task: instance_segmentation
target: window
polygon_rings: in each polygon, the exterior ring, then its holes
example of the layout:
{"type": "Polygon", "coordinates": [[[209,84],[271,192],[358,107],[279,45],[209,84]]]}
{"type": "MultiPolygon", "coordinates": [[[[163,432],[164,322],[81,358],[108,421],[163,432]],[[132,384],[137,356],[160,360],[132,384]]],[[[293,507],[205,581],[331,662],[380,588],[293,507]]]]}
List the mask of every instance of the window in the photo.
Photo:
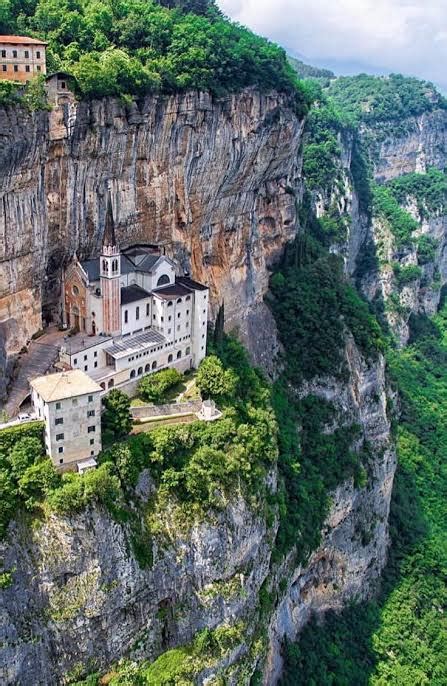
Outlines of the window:
{"type": "Polygon", "coordinates": [[[36,69],[39,73],[41,71],[41,67],[42,66],[38,65],[37,64],[36,69]]]}
{"type": "Polygon", "coordinates": [[[61,408],[61,404],[62,403],[58,402],[56,404],[56,410],[60,410],[61,408]]]}
{"type": "Polygon", "coordinates": [[[58,452],[59,454],[64,452],[64,448],[61,446],[59,447],[58,448],[58,452]]]}
{"type": "Polygon", "coordinates": [[[77,358],[74,358],[73,363],[75,366],[77,363],[77,358]]]}
{"type": "Polygon", "coordinates": [[[177,299],[177,304],[181,304],[182,303],[182,299],[180,298],[177,299]]]}
{"type": "Polygon", "coordinates": [[[186,315],[189,315],[190,312],[188,308],[186,311],[186,315]]]}
{"type": "Polygon", "coordinates": [[[177,325],[177,331],[180,331],[181,326],[179,325],[177,325]]]}
{"type": "Polygon", "coordinates": [[[152,369],[156,369],[157,367],[157,363],[155,360],[152,364],[152,369]]]}
{"type": "Polygon", "coordinates": [[[173,360],[173,356],[171,353],[168,357],[168,363],[171,363],[173,360]]]}
{"type": "Polygon", "coordinates": [[[190,295],[186,296],[185,300],[188,301],[190,301],[191,297],[189,296],[190,295]]]}
{"type": "Polygon", "coordinates": [[[96,350],[94,353],[94,357],[97,357],[98,354],[96,350]]]}
{"type": "Polygon", "coordinates": [[[206,309],[204,309],[203,312],[203,314],[206,314],[206,309]]]}
{"type": "Polygon", "coordinates": [[[30,66],[28,65],[25,66],[25,71],[28,72],[30,72],[30,66]]]}
{"type": "Polygon", "coordinates": [[[98,363],[96,360],[94,363],[94,368],[97,368],[98,367],[98,363]]]}
{"type": "Polygon", "coordinates": [[[145,367],[145,373],[149,372],[150,370],[150,364],[146,364],[145,367]]]}
{"type": "Polygon", "coordinates": [[[30,51],[26,50],[24,52],[24,56],[27,60],[29,57],[29,52],[30,51]]]}
{"type": "Polygon", "coordinates": [[[13,58],[17,58],[18,55],[17,50],[13,50],[12,52],[13,58]]]}
{"type": "Polygon", "coordinates": [[[190,347],[187,347],[185,353],[185,355],[190,355],[190,347]]]}
{"type": "Polygon", "coordinates": [[[84,361],[87,361],[88,358],[87,355],[84,355],[84,361]]]}
{"type": "Polygon", "coordinates": [[[91,410],[87,411],[87,417],[91,417],[95,416],[95,410],[91,410]]]}
{"type": "Polygon", "coordinates": [[[18,72],[18,65],[14,65],[14,72],[18,72]]]}
{"type": "Polygon", "coordinates": [[[1,56],[2,58],[6,58],[6,50],[4,49],[2,50],[1,51],[1,56]]]}
{"type": "Polygon", "coordinates": [[[177,353],[177,359],[180,359],[182,355],[181,351],[179,350],[177,353]]]}
{"type": "Polygon", "coordinates": [[[170,335],[172,330],[170,329],[168,329],[168,335],[170,335]]]}
{"type": "Polygon", "coordinates": [[[36,51],[36,58],[39,59],[40,59],[41,55],[40,51],[36,51]]]}
{"type": "Polygon", "coordinates": [[[181,313],[179,311],[177,314],[178,319],[179,318],[181,317],[181,313]]]}
{"type": "Polygon", "coordinates": [[[130,378],[135,378],[136,374],[135,370],[131,370],[130,374],[130,378]]]}
{"type": "Polygon", "coordinates": [[[89,426],[88,429],[88,433],[91,433],[96,431],[96,427],[93,425],[94,426],[89,426]]]}
{"type": "Polygon", "coordinates": [[[143,371],[143,369],[144,368],[140,367],[138,369],[138,375],[142,375],[143,371]]]}
{"type": "Polygon", "coordinates": [[[127,324],[128,322],[128,310],[125,310],[124,313],[124,323],[127,324]]]}
{"type": "Polygon", "coordinates": [[[168,317],[168,321],[171,321],[172,320],[172,316],[170,314],[168,317]]]}
{"type": "Polygon", "coordinates": [[[157,319],[156,318],[156,314],[153,314],[153,320],[157,319]]]}
{"type": "Polygon", "coordinates": [[[63,418],[56,418],[55,421],[55,425],[62,425],[64,422],[63,418]]]}
{"type": "Polygon", "coordinates": [[[139,306],[137,306],[136,309],[136,320],[139,320],[140,310],[139,306]]]}
{"type": "Polygon", "coordinates": [[[64,440],[64,433],[61,433],[56,435],[56,441],[64,440]]]}
{"type": "Polygon", "coordinates": [[[88,365],[85,365],[84,367],[84,371],[87,372],[88,370],[88,365]]]}
{"type": "Polygon", "coordinates": [[[160,276],[157,282],[157,287],[159,287],[170,283],[170,281],[169,276],[165,275],[161,275],[163,276],[160,276]]]}
{"type": "Polygon", "coordinates": [[[94,456],[94,451],[91,451],[90,454],[92,456],[94,456]]]}
{"type": "Polygon", "coordinates": [[[92,439],[90,439],[89,443],[91,444],[89,445],[94,445],[94,440],[95,440],[93,437],[92,439]]]}
{"type": "Polygon", "coordinates": [[[88,402],[93,402],[93,395],[89,395],[88,398],[88,402]]]}
{"type": "Polygon", "coordinates": [[[2,71],[6,72],[7,70],[7,65],[2,65],[2,71]]]}
{"type": "Polygon", "coordinates": [[[169,307],[171,307],[173,304],[172,300],[171,302],[170,300],[167,305],[169,307]]]}
{"type": "Polygon", "coordinates": [[[147,303],[146,306],[146,316],[147,318],[150,314],[150,303],[147,303]]]}
{"type": "Polygon", "coordinates": [[[60,85],[61,87],[61,89],[66,89],[66,83],[65,81],[61,81],[60,85]]]}
{"type": "Polygon", "coordinates": [[[108,383],[108,388],[112,388],[114,385],[114,381],[112,378],[108,383]]]}

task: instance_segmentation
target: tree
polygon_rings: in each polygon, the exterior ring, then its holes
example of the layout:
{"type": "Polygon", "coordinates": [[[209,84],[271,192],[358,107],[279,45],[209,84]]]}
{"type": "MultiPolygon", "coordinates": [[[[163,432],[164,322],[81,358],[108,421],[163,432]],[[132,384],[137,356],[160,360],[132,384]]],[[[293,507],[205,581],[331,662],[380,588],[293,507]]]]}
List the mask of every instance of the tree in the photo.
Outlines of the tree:
{"type": "Polygon", "coordinates": [[[196,379],[196,383],[204,398],[231,397],[235,392],[237,381],[237,377],[233,370],[225,370],[222,363],[217,356],[212,355],[205,358],[200,365],[196,379]]]}
{"type": "Polygon", "coordinates": [[[149,375],[140,380],[138,389],[140,394],[143,399],[149,402],[160,402],[163,398],[164,393],[171,388],[179,383],[183,377],[176,369],[171,368],[162,370],[154,374],[149,375]]]}
{"type": "Polygon", "coordinates": [[[130,398],[124,393],[117,389],[113,389],[109,394],[104,397],[103,402],[105,410],[102,416],[102,428],[105,433],[117,438],[123,437],[129,433],[132,427],[132,418],[130,414],[130,398]]]}
{"type": "Polygon", "coordinates": [[[60,481],[60,477],[49,458],[37,462],[28,467],[23,473],[18,480],[18,489],[20,496],[24,499],[27,509],[31,509],[51,491],[59,485],[60,481]]]}
{"type": "Polygon", "coordinates": [[[11,470],[16,478],[19,478],[38,458],[42,456],[42,443],[37,438],[31,437],[24,437],[17,442],[11,450],[8,456],[8,460],[11,466],[11,470]]]}

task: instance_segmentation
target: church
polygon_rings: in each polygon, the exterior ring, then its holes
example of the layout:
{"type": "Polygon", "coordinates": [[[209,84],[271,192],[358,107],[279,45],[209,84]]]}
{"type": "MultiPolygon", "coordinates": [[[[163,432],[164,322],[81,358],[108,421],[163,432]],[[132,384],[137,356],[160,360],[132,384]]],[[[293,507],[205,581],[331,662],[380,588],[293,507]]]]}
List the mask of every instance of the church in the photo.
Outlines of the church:
{"type": "Polygon", "coordinates": [[[105,391],[120,386],[125,390],[141,376],[171,366],[182,372],[199,365],[206,353],[207,321],[209,288],[185,276],[176,276],[176,263],[152,247],[144,245],[133,245],[121,251],[116,239],[111,203],[108,199],[103,243],[100,256],[96,259],[80,260],[75,256],[63,273],[61,306],[63,326],[80,334],[67,338],[60,354],[61,369],[78,369],[86,373],[105,391]]]}

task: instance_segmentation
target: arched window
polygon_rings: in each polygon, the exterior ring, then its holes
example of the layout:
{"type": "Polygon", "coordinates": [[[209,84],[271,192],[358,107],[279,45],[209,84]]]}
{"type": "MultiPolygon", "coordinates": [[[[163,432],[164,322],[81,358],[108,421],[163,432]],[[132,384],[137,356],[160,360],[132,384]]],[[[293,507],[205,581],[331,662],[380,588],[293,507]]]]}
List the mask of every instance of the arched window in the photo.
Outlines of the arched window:
{"type": "Polygon", "coordinates": [[[169,307],[171,307],[173,304],[172,300],[171,302],[170,300],[167,305],[169,307]]]}
{"type": "Polygon", "coordinates": [[[115,274],[118,270],[118,260],[114,259],[112,263],[112,272],[115,272],[115,274]]]}
{"type": "Polygon", "coordinates": [[[190,347],[187,347],[185,353],[185,355],[190,355],[190,347]]]}
{"type": "Polygon", "coordinates": [[[146,373],[150,371],[150,364],[146,364],[145,369],[145,371],[146,373]]]}
{"type": "Polygon", "coordinates": [[[105,382],[102,382],[100,385],[100,387],[103,389],[101,390],[105,390],[106,387],[105,382]]]}
{"type": "Polygon", "coordinates": [[[108,388],[112,388],[114,385],[114,381],[112,378],[108,383],[108,388]]]}
{"type": "Polygon", "coordinates": [[[170,277],[165,274],[161,276],[160,276],[157,282],[157,287],[159,287],[170,283],[170,277]]]}
{"type": "Polygon", "coordinates": [[[103,270],[104,272],[108,272],[108,264],[107,260],[104,259],[103,262],[103,270]]]}
{"type": "Polygon", "coordinates": [[[78,294],[79,296],[79,289],[77,285],[73,285],[72,289],[73,295],[77,296],[78,294]]]}
{"type": "Polygon", "coordinates": [[[155,360],[152,364],[152,368],[153,370],[157,368],[157,363],[155,360]]]}
{"type": "Polygon", "coordinates": [[[130,375],[131,380],[133,378],[135,378],[136,374],[135,370],[131,370],[130,375]]]}
{"type": "Polygon", "coordinates": [[[168,359],[168,363],[171,363],[173,360],[173,355],[171,354],[169,354],[168,359]]]}
{"type": "Polygon", "coordinates": [[[180,359],[182,355],[181,351],[179,350],[177,353],[177,359],[180,359]]]}
{"type": "Polygon", "coordinates": [[[191,297],[189,295],[187,296],[186,297],[186,301],[190,301],[191,297]]]}
{"type": "Polygon", "coordinates": [[[182,303],[182,299],[180,298],[177,299],[177,304],[181,304],[182,303]]]}
{"type": "Polygon", "coordinates": [[[138,369],[138,375],[142,375],[143,371],[143,369],[144,368],[140,367],[138,369]]]}

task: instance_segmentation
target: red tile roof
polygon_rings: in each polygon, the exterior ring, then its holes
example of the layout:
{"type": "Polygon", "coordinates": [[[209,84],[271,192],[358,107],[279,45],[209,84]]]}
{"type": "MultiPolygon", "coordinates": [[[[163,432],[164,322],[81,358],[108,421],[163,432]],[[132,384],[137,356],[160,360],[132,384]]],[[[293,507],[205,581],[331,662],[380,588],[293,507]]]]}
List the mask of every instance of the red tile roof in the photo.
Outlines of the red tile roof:
{"type": "Polygon", "coordinates": [[[43,45],[47,45],[47,43],[43,41],[29,37],[24,36],[10,35],[0,35],[0,43],[17,44],[28,44],[43,45]]]}

